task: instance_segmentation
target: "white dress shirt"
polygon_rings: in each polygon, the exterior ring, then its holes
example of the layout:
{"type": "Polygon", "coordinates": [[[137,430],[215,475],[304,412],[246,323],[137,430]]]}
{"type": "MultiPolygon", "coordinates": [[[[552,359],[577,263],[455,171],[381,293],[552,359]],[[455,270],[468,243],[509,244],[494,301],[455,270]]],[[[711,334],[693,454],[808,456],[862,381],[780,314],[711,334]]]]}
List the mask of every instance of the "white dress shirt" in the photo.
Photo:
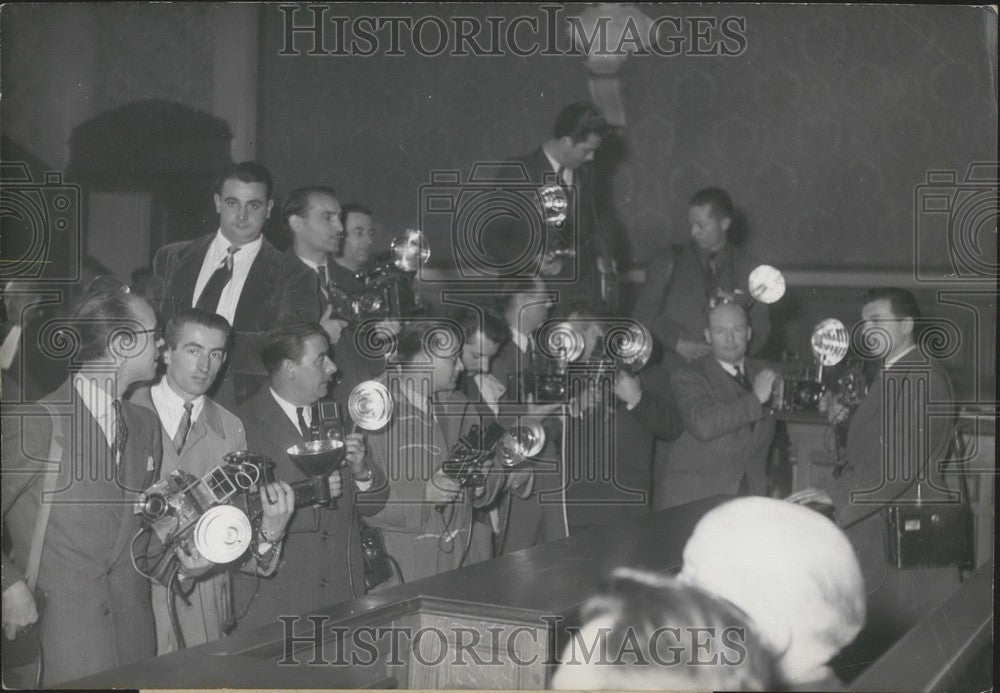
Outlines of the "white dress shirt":
{"type": "MultiPolygon", "coordinates": [[[[216,312],[232,324],[242,291],[251,267],[262,246],[263,235],[256,240],[243,245],[233,256],[233,268],[232,277],[222,291],[216,312]]],[[[234,244],[223,235],[220,229],[207,250],[192,297],[192,307],[196,306],[199,298],[212,275],[222,264],[228,252],[229,247],[234,244]]]]}
{"type": "MultiPolygon", "coordinates": [[[[173,390],[164,376],[158,383],[151,387],[150,392],[151,398],[163,428],[171,440],[176,436],[184,411],[184,405],[186,400],[173,390]]],[[[193,425],[199,418],[204,406],[205,396],[203,395],[191,400],[192,404],[190,423],[193,425]]]]}
{"type": "Polygon", "coordinates": [[[730,363],[717,359],[718,362],[726,372],[735,378],[739,378],[738,367],[749,379],[749,375],[746,370],[745,359],[740,361],[736,364],[730,363]]]}
{"type": "Polygon", "coordinates": [[[506,391],[506,386],[499,381],[495,376],[490,373],[476,373],[473,377],[474,382],[476,383],[482,396],[483,401],[487,404],[496,416],[499,416],[499,400],[506,391]]]}
{"type": "MultiPolygon", "coordinates": [[[[562,180],[556,179],[561,184],[567,186],[572,186],[573,182],[573,170],[567,167],[563,169],[562,180]]],[[[553,171],[558,175],[560,168],[561,168],[557,161],[543,148],[543,152],[548,160],[553,171]]]]}
{"type": "MultiPolygon", "coordinates": [[[[296,410],[298,407],[283,398],[271,388],[269,388],[271,395],[285,414],[294,425],[298,431],[300,428],[296,410]]],[[[363,492],[369,490],[372,486],[374,480],[370,479],[364,481],[355,479],[355,484],[358,490],[363,492]]],[[[312,406],[303,407],[303,417],[308,427],[312,425],[312,406]]]]}
{"type": "Polygon", "coordinates": [[[885,359],[884,368],[889,368],[897,362],[904,356],[916,349],[917,344],[912,344],[907,348],[900,352],[890,358],[885,359]]]}
{"type": "Polygon", "coordinates": [[[296,409],[303,408],[302,412],[306,425],[311,427],[312,423],[312,406],[300,407],[287,401],[283,398],[271,388],[269,388],[272,396],[282,410],[298,431],[300,428],[299,421],[296,409]]]}
{"type": "MultiPolygon", "coordinates": [[[[109,447],[114,445],[117,423],[112,405],[114,398],[103,388],[98,383],[98,378],[85,376],[78,373],[73,376],[73,385],[84,405],[101,428],[109,447]]],[[[109,383],[113,383],[113,376],[109,374],[101,377],[107,378],[109,383]]],[[[117,451],[116,462],[120,462],[121,451],[117,451]]]]}
{"type": "Polygon", "coordinates": [[[510,329],[512,341],[519,350],[523,353],[528,353],[530,350],[530,340],[528,336],[522,333],[511,325],[510,329]]]}

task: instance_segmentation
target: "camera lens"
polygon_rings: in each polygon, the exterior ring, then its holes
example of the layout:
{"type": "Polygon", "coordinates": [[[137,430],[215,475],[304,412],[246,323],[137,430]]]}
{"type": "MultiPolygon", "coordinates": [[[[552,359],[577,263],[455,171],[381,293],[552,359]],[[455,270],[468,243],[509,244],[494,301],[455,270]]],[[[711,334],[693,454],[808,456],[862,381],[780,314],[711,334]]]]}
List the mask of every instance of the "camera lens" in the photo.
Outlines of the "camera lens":
{"type": "Polygon", "coordinates": [[[145,500],[141,509],[142,514],[149,520],[153,520],[161,518],[166,514],[168,507],[166,498],[160,494],[150,494],[145,500]]]}

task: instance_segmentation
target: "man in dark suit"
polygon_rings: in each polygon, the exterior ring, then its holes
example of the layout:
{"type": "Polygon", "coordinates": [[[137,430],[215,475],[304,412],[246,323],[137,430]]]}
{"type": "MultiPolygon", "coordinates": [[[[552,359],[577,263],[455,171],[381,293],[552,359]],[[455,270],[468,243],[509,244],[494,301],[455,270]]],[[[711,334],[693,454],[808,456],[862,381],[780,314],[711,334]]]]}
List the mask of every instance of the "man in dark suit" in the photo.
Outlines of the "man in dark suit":
{"type": "Polygon", "coordinates": [[[217,402],[230,409],[256,392],[266,382],[266,373],[259,359],[260,340],[264,332],[280,320],[316,320],[316,280],[306,267],[276,250],[261,234],[272,209],[272,179],[266,168],[254,162],[231,164],[218,179],[213,200],[221,220],[218,231],[198,239],[163,246],[155,255],[148,296],[165,323],[181,308],[196,307],[223,315],[233,327],[232,354],[212,396],[217,402]]]}
{"type": "Polygon", "coordinates": [[[599,305],[575,304],[567,320],[584,339],[584,356],[574,364],[586,385],[571,411],[577,415],[570,417],[565,455],[567,515],[571,534],[577,534],[594,527],[609,525],[649,512],[652,502],[652,472],[654,441],[658,438],[667,441],[677,438],[684,431],[684,423],[671,397],[666,375],[658,365],[650,366],[637,377],[615,362],[605,343],[607,331],[615,329],[616,323],[606,307],[599,305]]]}
{"type": "Polygon", "coordinates": [[[537,186],[530,198],[542,208],[513,220],[505,215],[504,221],[484,230],[482,240],[491,270],[508,277],[545,276],[553,288],[559,291],[558,305],[567,306],[576,301],[603,301],[617,310],[617,265],[607,225],[601,223],[594,173],[589,165],[607,132],[608,124],[594,106],[587,102],[577,102],[565,107],[556,118],[551,137],[533,152],[517,157],[496,172],[496,182],[523,193],[525,186],[537,186]]]}
{"type": "Polygon", "coordinates": [[[357,203],[349,203],[342,206],[341,219],[344,231],[343,241],[339,250],[335,253],[331,276],[331,281],[349,294],[354,295],[364,290],[364,284],[356,278],[357,273],[367,266],[371,259],[374,236],[373,213],[369,208],[357,203]]]}
{"type": "MultiPolygon", "coordinates": [[[[467,308],[458,312],[455,317],[462,331],[463,341],[460,357],[463,368],[458,380],[458,390],[466,396],[478,413],[480,430],[484,432],[494,423],[507,429],[518,424],[518,418],[510,410],[509,401],[504,398],[506,386],[492,374],[492,361],[510,335],[506,320],[489,308],[478,310],[467,308]]],[[[525,498],[531,494],[534,480],[529,466],[521,464],[513,468],[487,468],[487,484],[482,497],[476,501],[474,520],[485,526],[494,537],[494,555],[499,552],[509,519],[512,497],[525,498]]]]}
{"type": "Polygon", "coordinates": [[[301,263],[316,277],[316,318],[327,332],[336,357],[339,381],[334,387],[334,395],[344,400],[359,382],[376,377],[383,370],[378,360],[364,357],[357,344],[355,327],[344,313],[346,296],[355,294],[356,285],[342,286],[346,271],[337,256],[346,239],[344,233],[342,209],[333,189],[326,187],[306,187],[291,192],[282,208],[282,219],[292,236],[293,244],[287,254],[301,263]]]}
{"type": "MultiPolygon", "coordinates": [[[[748,278],[751,271],[761,264],[760,260],[729,242],[729,233],[737,214],[728,193],[718,188],[706,188],[695,193],[689,203],[692,242],[655,258],[646,268],[647,276],[636,302],[633,316],[648,327],[664,348],[664,365],[671,371],[684,364],[707,355],[710,347],[701,340],[706,324],[706,310],[710,300],[725,297],[735,298],[745,306],[749,297],[748,278]]],[[[755,355],[765,346],[770,330],[768,306],[757,302],[750,309],[750,318],[754,328],[748,353],[755,355]]]]}
{"type": "MultiPolygon", "coordinates": [[[[240,622],[243,629],[277,623],[280,615],[297,615],[364,595],[364,568],[357,512],[370,516],[381,509],[389,492],[383,471],[370,460],[362,434],[348,434],[346,438],[346,466],[333,471],[328,478],[331,496],[335,497],[337,508],[318,506],[298,508],[287,528],[281,566],[275,575],[265,578],[234,574],[234,608],[247,613],[240,622]]],[[[291,462],[286,450],[311,439],[310,428],[321,424],[317,403],[327,395],[328,381],[337,368],[330,358],[327,333],[318,323],[293,323],[277,328],[265,336],[261,356],[270,375],[267,385],[237,410],[246,427],[249,448],[275,461],[275,477],[294,485],[309,478],[291,462]]]]}
{"type": "Polygon", "coordinates": [[[44,688],[155,656],[155,635],[149,581],[133,569],[129,547],[141,523],[133,508],[138,493],[154,482],[161,461],[160,426],[153,413],[120,399],[131,384],[153,378],[160,340],[154,311],[144,300],[121,290],[96,293],[85,298],[69,320],[79,345],[77,360],[83,366],[57,389],[24,411],[3,410],[2,511],[13,544],[11,554],[2,557],[3,609],[4,637],[13,638],[16,631],[40,619],[26,576],[35,527],[43,518],[39,511],[46,506],[49,513],[37,571],[37,589],[47,597],[47,610],[41,615],[40,638],[44,654],[44,688]]]}
{"type": "MultiPolygon", "coordinates": [[[[887,509],[892,505],[916,504],[918,498],[925,502],[957,502],[957,495],[950,491],[942,478],[940,464],[946,457],[954,421],[950,409],[954,400],[950,381],[941,363],[922,351],[918,332],[921,315],[913,294],[903,289],[881,288],[867,292],[861,314],[867,336],[862,338],[862,344],[876,344],[882,347],[883,364],[864,398],[850,417],[844,460],[835,477],[823,489],[835,509],[835,518],[855,547],[866,584],[868,616],[864,630],[842,656],[843,673],[849,677],[875,658],[952,593],[960,585],[958,567],[898,568],[887,558],[887,509]]],[[[829,402],[828,415],[832,422],[847,417],[848,411],[837,402],[829,402]]],[[[793,497],[811,494],[809,488],[793,497]]]]}
{"type": "MultiPolygon", "coordinates": [[[[533,393],[529,392],[527,375],[532,370],[535,359],[542,358],[535,342],[536,332],[545,322],[555,302],[555,292],[548,289],[545,281],[536,277],[529,285],[523,285],[502,295],[499,307],[508,325],[509,337],[494,357],[491,368],[494,376],[502,384],[504,391],[500,399],[501,407],[506,403],[523,406],[534,404],[533,393]]],[[[533,472],[534,479],[532,496],[522,498],[515,494],[511,498],[510,516],[501,550],[508,553],[568,536],[568,529],[563,512],[564,506],[560,499],[550,497],[562,488],[562,461],[557,442],[562,432],[562,421],[556,416],[545,416],[543,423],[547,438],[542,452],[524,465],[533,472]],[[539,494],[545,492],[547,498],[543,501],[539,494]]]]}
{"type": "Polygon", "coordinates": [[[657,459],[654,464],[654,511],[721,494],[765,495],[767,488],[766,465],[774,432],[774,418],[767,407],[776,373],[761,362],[745,357],[752,332],[745,312],[738,304],[721,303],[710,310],[705,335],[711,353],[673,372],[670,383],[686,429],[680,437],[668,444],[666,460],[657,459]]]}

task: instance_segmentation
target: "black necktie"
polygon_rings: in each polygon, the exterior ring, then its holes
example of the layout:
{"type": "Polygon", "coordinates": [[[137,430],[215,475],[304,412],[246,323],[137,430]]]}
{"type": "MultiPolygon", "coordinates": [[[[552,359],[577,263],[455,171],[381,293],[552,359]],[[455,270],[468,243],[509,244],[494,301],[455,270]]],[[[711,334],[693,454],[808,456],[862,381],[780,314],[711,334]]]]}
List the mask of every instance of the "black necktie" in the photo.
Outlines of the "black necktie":
{"type": "Polygon", "coordinates": [[[232,277],[233,267],[233,256],[241,247],[232,244],[227,250],[227,254],[220,265],[210,277],[201,294],[196,304],[197,308],[213,313],[217,311],[221,293],[232,277]]]}
{"type": "Polygon", "coordinates": [[[709,274],[714,288],[719,286],[719,278],[721,263],[721,259],[718,252],[711,252],[708,257],[708,264],[709,274]]]}
{"type": "Polygon", "coordinates": [[[193,402],[184,402],[184,412],[182,416],[176,433],[173,439],[174,448],[179,455],[182,451],[191,426],[191,418],[193,402]]]}
{"type": "Polygon", "coordinates": [[[748,376],[743,366],[741,365],[735,365],[734,367],[736,371],[735,378],[740,385],[745,389],[752,392],[752,386],[748,376]]]}
{"type": "Polygon", "coordinates": [[[122,413],[121,402],[117,399],[112,402],[112,407],[114,412],[115,426],[114,440],[112,446],[112,454],[117,456],[123,452],[128,439],[128,430],[122,413]]]}
{"type": "Polygon", "coordinates": [[[297,407],[296,410],[297,417],[300,430],[304,439],[309,440],[310,438],[310,427],[306,422],[304,416],[304,407],[297,407]]]}
{"type": "Polygon", "coordinates": [[[320,315],[323,315],[329,305],[327,269],[325,265],[321,265],[316,268],[319,279],[319,292],[318,296],[320,305],[320,315]]]}

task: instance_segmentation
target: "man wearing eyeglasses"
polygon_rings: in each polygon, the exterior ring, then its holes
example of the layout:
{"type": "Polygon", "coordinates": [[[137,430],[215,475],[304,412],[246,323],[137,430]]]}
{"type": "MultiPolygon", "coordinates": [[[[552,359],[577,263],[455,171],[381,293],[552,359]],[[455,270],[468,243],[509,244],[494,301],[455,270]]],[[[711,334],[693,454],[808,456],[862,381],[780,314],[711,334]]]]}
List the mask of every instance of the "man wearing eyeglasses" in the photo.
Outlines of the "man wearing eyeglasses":
{"type": "MultiPolygon", "coordinates": [[[[226,360],[230,326],[222,316],[197,309],[186,309],[177,313],[166,326],[163,358],[166,368],[165,376],[156,384],[142,387],[132,395],[131,401],[154,412],[160,421],[163,447],[163,461],[160,478],[166,478],[176,471],[186,472],[201,480],[214,467],[220,465],[227,454],[247,448],[246,435],[241,420],[206,395],[226,360]]],[[[286,482],[278,481],[267,485],[261,490],[262,518],[250,549],[230,566],[215,566],[199,555],[196,549],[178,554],[182,564],[182,589],[192,591],[183,599],[160,584],[154,584],[152,595],[156,626],[158,655],[176,651],[180,646],[189,647],[218,639],[235,625],[230,574],[227,568],[238,567],[251,573],[270,574],[277,566],[281,537],[294,509],[294,493],[286,482]],[[170,599],[173,599],[181,641],[170,619],[170,599]],[[193,588],[188,582],[197,577],[193,588]]]]}
{"type": "Polygon", "coordinates": [[[3,520],[12,540],[12,551],[2,557],[2,619],[5,639],[13,639],[18,632],[37,621],[44,662],[40,685],[47,688],[112,668],[124,666],[155,654],[155,635],[148,580],[133,569],[129,551],[141,524],[133,508],[139,492],[149,487],[158,474],[161,458],[160,428],[154,414],[121,398],[131,385],[154,377],[158,340],[155,313],[145,300],[121,290],[92,293],[77,307],[66,328],[78,350],[73,361],[81,365],[57,390],[28,408],[3,410],[2,491],[3,520]],[[41,614],[36,595],[46,596],[46,608],[41,614]]]}
{"type": "Polygon", "coordinates": [[[268,377],[259,357],[260,340],[264,332],[281,320],[316,320],[315,276],[305,266],[275,249],[262,235],[265,222],[270,216],[273,207],[271,174],[255,161],[230,165],[219,178],[215,190],[214,200],[220,223],[218,231],[194,240],[171,244],[160,249],[154,258],[149,295],[162,320],[167,321],[180,309],[194,307],[221,315],[233,326],[232,354],[213,392],[214,399],[230,409],[247,399],[263,385],[268,377]]]}

